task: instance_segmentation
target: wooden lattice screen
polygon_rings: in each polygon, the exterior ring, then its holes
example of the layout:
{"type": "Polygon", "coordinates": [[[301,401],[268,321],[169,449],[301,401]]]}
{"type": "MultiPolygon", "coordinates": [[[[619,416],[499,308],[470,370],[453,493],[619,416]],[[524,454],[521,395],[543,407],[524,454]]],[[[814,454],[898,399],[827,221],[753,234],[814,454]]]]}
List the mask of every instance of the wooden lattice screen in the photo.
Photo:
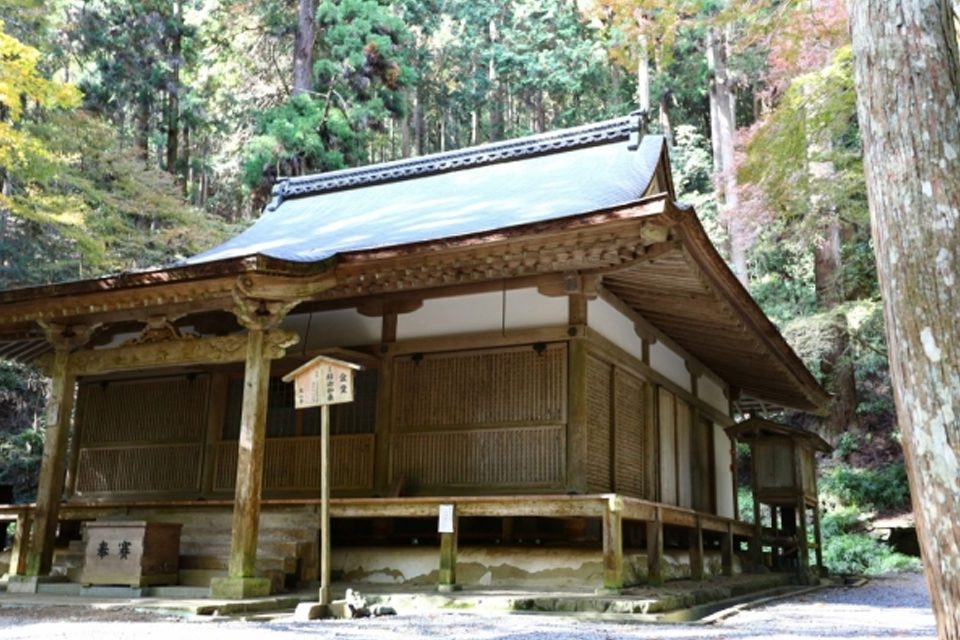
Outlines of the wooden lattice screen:
{"type": "Polygon", "coordinates": [[[80,384],[78,395],[77,424],[80,440],[75,491],[79,494],[106,493],[174,493],[193,492],[199,490],[202,447],[207,416],[209,376],[197,375],[80,384]]]}
{"type": "Polygon", "coordinates": [[[567,352],[565,343],[500,349],[399,358],[395,368],[393,431],[390,468],[392,481],[403,478],[408,485],[422,491],[441,491],[447,488],[481,488],[492,491],[514,487],[555,487],[564,481],[565,463],[566,381],[567,352]]]}
{"type": "Polygon", "coordinates": [[[643,384],[641,380],[619,369],[615,372],[615,420],[614,424],[615,460],[614,464],[615,490],[619,493],[636,497],[644,497],[644,469],[645,447],[643,391],[643,384]]]}
{"type": "Polygon", "coordinates": [[[611,443],[610,432],[611,410],[611,365],[594,357],[588,357],[586,374],[587,384],[588,439],[586,475],[588,490],[592,492],[606,492],[611,490],[611,443]]]}
{"type": "MultiPolygon", "coordinates": [[[[265,442],[263,487],[265,492],[318,492],[320,485],[320,437],[297,437],[269,439],[265,442]]],[[[372,434],[331,436],[331,487],[335,490],[370,490],[373,486],[374,438],[372,434]]],[[[235,488],[238,447],[236,441],[227,441],[216,445],[213,485],[213,491],[231,491],[235,488]]]]}

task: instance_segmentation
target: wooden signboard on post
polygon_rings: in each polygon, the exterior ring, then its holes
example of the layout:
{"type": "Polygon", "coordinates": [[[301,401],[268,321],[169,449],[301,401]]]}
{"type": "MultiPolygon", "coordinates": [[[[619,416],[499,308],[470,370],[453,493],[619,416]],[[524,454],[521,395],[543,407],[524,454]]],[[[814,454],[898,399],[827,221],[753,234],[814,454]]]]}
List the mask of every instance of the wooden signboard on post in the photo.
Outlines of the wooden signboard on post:
{"type": "Polygon", "coordinates": [[[353,377],[354,371],[361,369],[360,365],[324,356],[318,356],[282,378],[284,382],[293,382],[295,386],[295,407],[299,409],[321,406],[321,584],[319,594],[319,605],[330,605],[330,542],[329,513],[330,491],[329,438],[329,405],[352,402],[354,385],[353,377]]]}

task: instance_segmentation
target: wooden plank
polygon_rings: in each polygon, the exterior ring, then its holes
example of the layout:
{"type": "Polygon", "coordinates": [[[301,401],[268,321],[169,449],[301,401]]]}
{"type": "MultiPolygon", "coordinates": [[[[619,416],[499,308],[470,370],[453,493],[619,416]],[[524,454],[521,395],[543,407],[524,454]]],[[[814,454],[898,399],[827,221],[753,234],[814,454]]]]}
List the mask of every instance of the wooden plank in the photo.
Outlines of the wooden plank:
{"type": "Polygon", "coordinates": [[[267,353],[266,336],[262,329],[250,328],[247,337],[244,388],[238,449],[237,476],[233,514],[229,574],[230,578],[255,577],[256,550],[258,538],[261,500],[268,389],[270,375],[270,359],[267,353]]]}
{"type": "Polygon", "coordinates": [[[648,522],[646,526],[646,537],[647,569],[648,583],[652,585],[662,585],[664,580],[663,570],[664,566],[664,557],[663,522],[659,517],[660,513],[658,508],[657,518],[648,522]]]}
{"type": "Polygon", "coordinates": [[[568,492],[583,493],[587,491],[587,477],[586,462],[588,458],[588,430],[589,426],[588,405],[589,405],[587,371],[589,349],[587,341],[581,337],[570,339],[569,345],[567,433],[566,442],[566,487],[568,492]]]}
{"type": "Polygon", "coordinates": [[[813,521],[815,544],[815,558],[818,576],[825,576],[823,561],[822,536],[820,518],[820,510],[818,504],[812,505],[813,515],[813,521]]]}
{"type": "Polygon", "coordinates": [[[522,329],[507,331],[482,332],[445,336],[436,336],[428,338],[417,338],[399,341],[389,347],[389,353],[395,356],[417,354],[423,354],[525,345],[537,343],[564,342],[570,339],[566,327],[547,327],[532,329],[522,329]]]}
{"type": "Polygon", "coordinates": [[[46,411],[46,427],[36,505],[33,516],[33,528],[30,536],[26,560],[26,576],[45,576],[50,572],[58,523],[58,511],[64,486],[65,457],[71,421],[75,386],[75,379],[70,372],[70,356],[69,345],[61,343],[56,346],[51,372],[46,411]]]}
{"type": "Polygon", "coordinates": [[[603,512],[602,523],[603,557],[603,585],[604,589],[620,591],[624,586],[623,571],[622,504],[619,498],[614,496],[607,501],[603,512]]]}

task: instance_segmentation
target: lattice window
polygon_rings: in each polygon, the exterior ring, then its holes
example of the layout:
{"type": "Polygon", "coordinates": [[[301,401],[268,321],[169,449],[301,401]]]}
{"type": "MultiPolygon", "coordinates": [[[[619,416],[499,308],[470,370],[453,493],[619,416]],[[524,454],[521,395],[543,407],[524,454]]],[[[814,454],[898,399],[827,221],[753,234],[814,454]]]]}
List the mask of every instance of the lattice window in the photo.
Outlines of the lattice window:
{"type": "Polygon", "coordinates": [[[206,422],[206,411],[209,388],[209,377],[204,375],[183,376],[116,381],[90,382],[80,385],[77,416],[82,447],[125,443],[172,443],[197,442],[202,439],[206,422]]]}
{"type": "MultiPolygon", "coordinates": [[[[294,409],[294,385],[283,381],[279,376],[270,380],[268,391],[268,408],[266,420],[267,438],[320,435],[320,407],[298,410],[294,409]]],[[[369,369],[355,373],[355,402],[331,406],[331,435],[374,433],[376,418],[377,382],[377,370],[369,369]]],[[[223,434],[223,440],[236,440],[239,436],[244,383],[242,377],[230,380],[223,434]]]]}
{"type": "Polygon", "coordinates": [[[396,363],[396,382],[394,397],[394,423],[399,431],[417,431],[425,428],[549,424],[565,423],[566,345],[546,345],[539,351],[531,347],[399,358],[396,363]]]}

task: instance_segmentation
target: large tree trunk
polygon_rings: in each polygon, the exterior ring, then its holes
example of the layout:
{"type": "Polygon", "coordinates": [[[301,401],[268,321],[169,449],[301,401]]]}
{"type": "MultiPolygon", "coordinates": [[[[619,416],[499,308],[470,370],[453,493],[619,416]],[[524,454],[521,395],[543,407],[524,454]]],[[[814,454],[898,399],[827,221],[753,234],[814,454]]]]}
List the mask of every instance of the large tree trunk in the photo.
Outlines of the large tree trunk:
{"type": "Polygon", "coordinates": [[[749,245],[749,236],[739,210],[739,205],[734,156],[736,123],[736,96],[727,65],[727,38],[719,29],[710,29],[707,36],[707,61],[711,71],[709,91],[711,122],[711,137],[714,154],[714,166],[718,173],[718,190],[722,197],[721,202],[730,242],[730,256],[734,272],[744,285],[748,283],[747,252],[749,245]]]}
{"type": "Polygon", "coordinates": [[[505,136],[505,104],[505,95],[504,88],[498,74],[495,52],[499,38],[499,30],[495,19],[490,19],[488,27],[488,40],[490,47],[490,56],[488,66],[488,78],[491,90],[490,101],[490,115],[489,119],[490,125],[489,139],[493,141],[502,140],[505,136]]]}
{"type": "Polygon", "coordinates": [[[174,31],[171,35],[170,60],[171,71],[168,84],[167,125],[166,156],[165,163],[166,171],[171,174],[176,174],[178,154],[180,113],[179,109],[180,79],[180,69],[182,61],[182,4],[178,2],[174,4],[174,18],[175,24],[174,31]]]}
{"type": "Polygon", "coordinates": [[[298,23],[294,46],[293,67],[293,79],[292,94],[296,95],[300,93],[309,92],[313,89],[313,52],[316,36],[316,16],[317,4],[316,0],[300,0],[299,4],[298,23]]]}
{"type": "Polygon", "coordinates": [[[650,85],[649,62],[649,48],[647,39],[645,35],[640,34],[637,41],[638,55],[637,88],[637,99],[639,110],[649,114],[650,106],[650,85]]]}
{"type": "Polygon", "coordinates": [[[960,248],[960,118],[960,67],[954,14],[949,0],[849,0],[858,108],[878,273],[883,297],[893,384],[928,586],[941,639],[960,640],[960,334],[958,330],[960,304],[958,252],[960,248]]]}
{"type": "Polygon", "coordinates": [[[836,180],[836,168],[830,157],[833,145],[828,131],[807,125],[806,130],[808,179],[810,186],[810,211],[821,223],[821,236],[814,247],[814,277],[817,306],[830,317],[824,329],[824,341],[826,345],[821,357],[820,364],[826,387],[832,396],[829,415],[823,430],[824,437],[833,441],[843,433],[857,427],[856,420],[857,395],[854,363],[850,351],[850,337],[845,313],[840,306],[846,299],[842,275],[841,224],[835,204],[823,194],[831,192],[829,185],[836,180]]]}

